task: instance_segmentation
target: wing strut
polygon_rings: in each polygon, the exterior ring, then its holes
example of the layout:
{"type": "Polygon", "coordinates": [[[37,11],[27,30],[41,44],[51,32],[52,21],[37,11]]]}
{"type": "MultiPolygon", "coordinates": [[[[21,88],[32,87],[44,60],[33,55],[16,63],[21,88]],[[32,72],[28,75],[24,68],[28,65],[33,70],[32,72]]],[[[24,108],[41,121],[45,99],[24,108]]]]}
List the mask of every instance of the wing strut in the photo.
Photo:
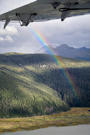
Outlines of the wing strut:
{"type": "Polygon", "coordinates": [[[61,17],[61,21],[64,21],[67,16],[68,16],[71,11],[75,11],[84,10],[90,10],[90,8],[60,8],[59,11],[62,12],[61,17]]]}
{"type": "Polygon", "coordinates": [[[67,16],[69,15],[70,11],[62,11],[61,17],[61,21],[64,21],[67,16]]]}
{"type": "Polygon", "coordinates": [[[10,21],[10,19],[8,17],[5,22],[4,29],[6,28],[10,21]]]}
{"type": "Polygon", "coordinates": [[[19,21],[21,26],[29,26],[27,25],[31,22],[33,22],[33,17],[37,16],[37,13],[28,14],[24,14],[16,13],[17,18],[19,21]]]}
{"type": "Polygon", "coordinates": [[[69,0],[66,0],[68,1],[64,3],[60,2],[62,3],[58,2],[53,2],[52,4],[53,8],[60,11],[61,13],[61,21],[64,21],[66,17],[70,14],[70,10],[69,10],[71,7],[79,4],[78,0],[75,2],[71,1],[70,3],[69,0]],[[61,4],[61,8],[60,6],[61,4]],[[63,4],[63,8],[62,6],[63,4]]]}

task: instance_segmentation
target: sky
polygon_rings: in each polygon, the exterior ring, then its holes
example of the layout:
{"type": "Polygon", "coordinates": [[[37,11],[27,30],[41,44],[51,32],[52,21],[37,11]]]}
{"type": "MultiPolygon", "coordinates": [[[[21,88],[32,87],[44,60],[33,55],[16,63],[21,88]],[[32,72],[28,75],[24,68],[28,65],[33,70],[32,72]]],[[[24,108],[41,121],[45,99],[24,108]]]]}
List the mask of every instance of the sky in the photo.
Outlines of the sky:
{"type": "MultiPolygon", "coordinates": [[[[47,40],[50,45],[50,46],[55,47],[59,46],[63,44],[66,44],[70,46],[78,48],[81,47],[85,47],[83,46],[90,48],[90,15],[85,15],[81,16],[68,18],[63,22],[62,23],[60,19],[56,20],[53,20],[45,22],[42,22],[32,23],[27,27],[21,27],[19,23],[12,23],[12,21],[4,31],[3,27],[4,23],[2,22],[0,22],[0,53],[11,52],[30,53],[37,53],[40,48],[42,48],[42,45],[37,40],[33,34],[30,29],[30,27],[34,29],[38,29],[44,36],[47,40]]],[[[35,1],[33,0],[0,0],[0,14],[21,6],[29,3],[35,1]]]]}

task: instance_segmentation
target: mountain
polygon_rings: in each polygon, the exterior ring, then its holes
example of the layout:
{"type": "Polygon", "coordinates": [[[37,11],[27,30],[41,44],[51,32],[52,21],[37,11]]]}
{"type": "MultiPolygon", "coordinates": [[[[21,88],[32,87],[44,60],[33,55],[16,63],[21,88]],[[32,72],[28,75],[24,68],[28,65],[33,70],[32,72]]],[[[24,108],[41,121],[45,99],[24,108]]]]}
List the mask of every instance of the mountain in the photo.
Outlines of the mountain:
{"type": "MultiPolygon", "coordinates": [[[[55,47],[57,48],[52,47],[51,49],[53,50],[54,54],[60,56],[68,58],[76,59],[81,60],[85,60],[90,61],[90,48],[83,47],[81,48],[77,48],[71,47],[65,44],[62,44],[62,45],[55,47]]],[[[47,54],[46,50],[44,49],[46,48],[40,48],[38,51],[38,53],[46,53],[47,54]]]]}
{"type": "Polygon", "coordinates": [[[52,56],[45,54],[26,54],[8,53],[6,54],[1,54],[0,57],[0,117],[23,117],[27,116],[38,115],[49,114],[67,110],[71,107],[81,107],[79,106],[85,107],[90,106],[90,62],[81,61],[69,59],[62,58],[63,63],[64,61],[65,66],[67,69],[67,71],[73,79],[73,83],[74,85],[71,84],[69,79],[66,73],[62,71],[62,67],[58,66],[53,60],[52,56]]]}
{"type": "Polygon", "coordinates": [[[56,55],[62,56],[68,58],[78,59],[85,60],[89,60],[90,62],[90,48],[86,48],[86,47],[79,48],[69,47],[69,46],[65,44],[60,46],[59,46],[53,49],[56,55]]]}

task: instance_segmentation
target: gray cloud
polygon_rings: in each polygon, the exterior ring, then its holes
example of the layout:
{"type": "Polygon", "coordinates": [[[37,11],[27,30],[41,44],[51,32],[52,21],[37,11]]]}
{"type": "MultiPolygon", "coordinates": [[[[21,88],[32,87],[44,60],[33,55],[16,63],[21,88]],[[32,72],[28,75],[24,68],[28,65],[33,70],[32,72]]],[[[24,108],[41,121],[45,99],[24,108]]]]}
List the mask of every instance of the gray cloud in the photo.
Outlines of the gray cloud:
{"type": "MultiPolygon", "coordinates": [[[[46,22],[36,23],[32,23],[27,27],[20,27],[18,22],[17,24],[10,23],[6,30],[3,30],[3,23],[0,23],[0,53],[7,52],[17,52],[30,53],[37,52],[42,46],[32,33],[30,29],[30,27],[34,29],[34,30],[38,29],[43,35],[51,46],[57,46],[65,43],[71,46],[78,47],[87,46],[85,47],[90,47],[90,22],[90,15],[84,15],[86,16],[82,16],[76,17],[68,18],[63,22],[62,22],[59,20],[50,21],[46,22]]],[[[1,0],[0,3],[0,13],[6,12],[12,9],[20,6],[31,2],[31,0],[10,0],[1,0]]]]}

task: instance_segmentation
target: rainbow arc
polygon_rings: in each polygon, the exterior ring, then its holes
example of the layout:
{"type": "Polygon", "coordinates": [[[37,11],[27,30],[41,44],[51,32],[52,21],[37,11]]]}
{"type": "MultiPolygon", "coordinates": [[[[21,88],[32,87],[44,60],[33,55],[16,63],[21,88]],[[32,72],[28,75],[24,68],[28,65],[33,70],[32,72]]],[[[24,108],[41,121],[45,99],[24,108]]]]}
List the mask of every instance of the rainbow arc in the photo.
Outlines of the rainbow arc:
{"type": "Polygon", "coordinates": [[[68,70],[65,65],[63,61],[62,57],[54,55],[54,52],[50,46],[44,35],[37,29],[31,28],[31,31],[32,33],[35,37],[45,49],[48,53],[50,55],[54,58],[53,59],[62,71],[65,78],[69,84],[71,88],[74,95],[78,97],[79,97],[79,92],[76,85],[75,84],[74,80],[70,74],[69,74],[68,70]]]}

